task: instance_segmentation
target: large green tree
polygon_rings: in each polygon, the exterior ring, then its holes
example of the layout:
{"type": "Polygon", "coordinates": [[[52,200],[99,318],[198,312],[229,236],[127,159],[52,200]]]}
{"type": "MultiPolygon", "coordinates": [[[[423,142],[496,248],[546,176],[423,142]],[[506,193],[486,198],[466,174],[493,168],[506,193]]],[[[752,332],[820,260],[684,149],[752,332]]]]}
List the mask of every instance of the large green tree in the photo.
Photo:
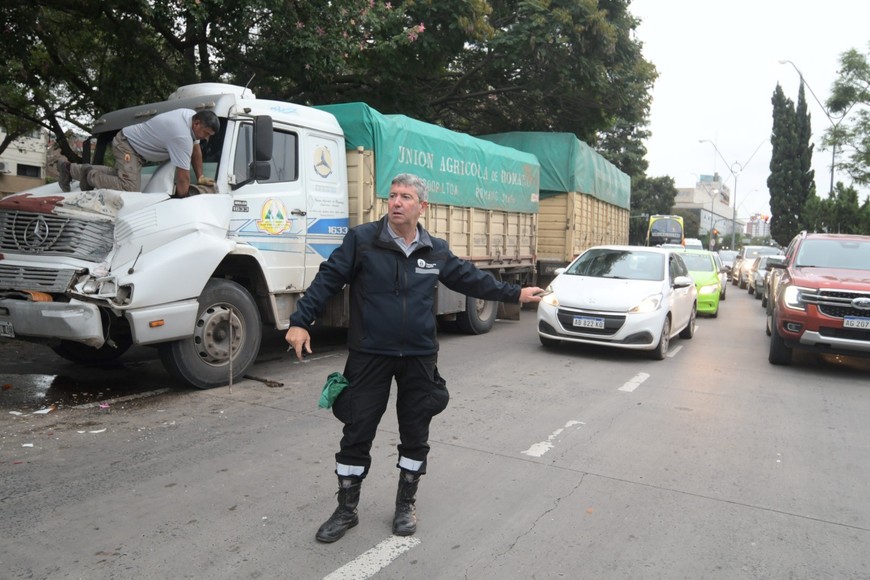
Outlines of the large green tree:
{"type": "Polygon", "coordinates": [[[770,164],[770,173],[767,183],[770,194],[771,220],[771,237],[784,246],[804,227],[801,215],[806,201],[815,195],[814,172],[811,168],[813,146],[810,142],[810,117],[807,110],[803,84],[800,86],[797,106],[784,93],[778,83],[772,98],[773,112],[773,124],[771,136],[772,152],[770,164]]]}
{"type": "Polygon", "coordinates": [[[866,185],[870,184],[870,64],[868,55],[853,49],[841,54],[838,76],[834,83],[827,105],[832,118],[832,126],[828,128],[825,134],[825,145],[836,148],[839,153],[836,160],[837,168],[844,169],[855,183],[866,185]]]}
{"type": "Polygon", "coordinates": [[[674,202],[677,194],[674,178],[667,176],[653,178],[641,177],[632,180],[631,213],[629,231],[629,243],[643,246],[646,242],[646,238],[649,216],[656,214],[672,214],[674,202]]]}
{"type": "Polygon", "coordinates": [[[643,58],[635,32],[638,22],[628,11],[630,0],[332,0],[328,3],[298,0],[177,0],[169,3],[150,0],[37,0],[26,5],[0,7],[6,26],[2,41],[6,84],[0,93],[0,123],[13,128],[17,120],[53,131],[65,154],[72,155],[64,134],[71,126],[88,127],[96,116],[113,109],[164,98],[178,85],[214,81],[248,85],[260,96],[307,104],[364,101],[385,113],[400,113],[474,134],[513,130],[567,131],[574,133],[633,176],[645,170],[643,145],[655,68],[643,58]]]}

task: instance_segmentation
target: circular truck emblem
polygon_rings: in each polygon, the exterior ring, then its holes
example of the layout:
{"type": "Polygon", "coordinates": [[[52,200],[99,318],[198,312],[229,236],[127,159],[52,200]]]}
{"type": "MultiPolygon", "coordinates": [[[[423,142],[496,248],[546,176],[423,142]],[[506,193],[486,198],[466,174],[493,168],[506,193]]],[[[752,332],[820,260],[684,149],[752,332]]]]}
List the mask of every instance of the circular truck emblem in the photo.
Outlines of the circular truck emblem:
{"type": "Polygon", "coordinates": [[[870,310],[870,297],[859,297],[852,300],[851,304],[855,309],[862,310],[870,310]]]}
{"type": "Polygon", "coordinates": [[[317,174],[321,177],[325,178],[332,174],[332,162],[330,150],[325,146],[319,146],[314,151],[314,159],[315,163],[314,168],[317,174]]]}
{"type": "Polygon", "coordinates": [[[39,248],[47,243],[50,233],[49,226],[43,217],[37,217],[26,224],[20,236],[24,246],[31,249],[39,248]]]}

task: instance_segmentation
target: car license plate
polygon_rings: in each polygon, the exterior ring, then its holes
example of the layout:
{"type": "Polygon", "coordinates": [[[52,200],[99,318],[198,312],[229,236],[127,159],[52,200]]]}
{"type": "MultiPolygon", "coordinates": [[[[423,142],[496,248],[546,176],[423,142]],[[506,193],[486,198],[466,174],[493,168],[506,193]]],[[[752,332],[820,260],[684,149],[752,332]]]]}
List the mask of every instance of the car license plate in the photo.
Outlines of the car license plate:
{"type": "Polygon", "coordinates": [[[15,336],[13,325],[11,322],[4,321],[0,321],[0,337],[10,338],[14,338],[15,336]]]}
{"type": "Polygon", "coordinates": [[[866,329],[870,329],[870,318],[852,317],[845,317],[844,322],[844,328],[866,329]]]}
{"type": "Polygon", "coordinates": [[[603,318],[591,318],[585,317],[575,316],[573,320],[573,326],[581,328],[602,329],[606,328],[605,327],[605,322],[603,318]]]}

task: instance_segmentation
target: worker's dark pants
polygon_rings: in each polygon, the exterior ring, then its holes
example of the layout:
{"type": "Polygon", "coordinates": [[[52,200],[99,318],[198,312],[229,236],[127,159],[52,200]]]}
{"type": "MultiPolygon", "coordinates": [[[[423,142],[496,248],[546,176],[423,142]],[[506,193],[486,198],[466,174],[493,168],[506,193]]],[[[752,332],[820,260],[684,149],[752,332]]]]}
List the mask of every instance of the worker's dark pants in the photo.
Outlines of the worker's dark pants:
{"type": "Polygon", "coordinates": [[[397,385],[396,407],[400,437],[398,467],[422,475],[426,470],[426,458],[429,450],[428,439],[431,418],[446,408],[449,398],[446,384],[437,371],[437,355],[418,357],[397,357],[373,355],[350,351],[344,372],[349,384],[333,403],[333,414],[344,423],[343,433],[336,459],[338,475],[350,475],[364,478],[371,465],[370,452],[379,422],[387,407],[393,377],[397,385]]]}

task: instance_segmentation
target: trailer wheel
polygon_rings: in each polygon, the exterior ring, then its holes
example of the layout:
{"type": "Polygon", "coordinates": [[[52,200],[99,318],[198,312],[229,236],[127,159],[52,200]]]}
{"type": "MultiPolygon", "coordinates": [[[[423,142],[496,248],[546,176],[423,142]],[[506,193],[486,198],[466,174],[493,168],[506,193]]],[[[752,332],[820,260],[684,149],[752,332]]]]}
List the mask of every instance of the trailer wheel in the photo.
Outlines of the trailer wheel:
{"type": "Polygon", "coordinates": [[[477,335],[488,333],[492,328],[495,322],[498,310],[498,306],[497,302],[484,300],[471,297],[466,297],[466,311],[457,313],[456,318],[456,326],[459,331],[465,334],[477,335]]]}
{"type": "Polygon", "coordinates": [[[259,350],[262,337],[261,321],[257,307],[250,293],[238,283],[222,279],[210,279],[199,298],[199,313],[192,337],[161,345],[159,350],[162,363],[172,376],[194,387],[205,389],[229,384],[230,360],[230,335],[232,335],[232,365],[233,381],[240,380],[255,362],[259,350]]]}

